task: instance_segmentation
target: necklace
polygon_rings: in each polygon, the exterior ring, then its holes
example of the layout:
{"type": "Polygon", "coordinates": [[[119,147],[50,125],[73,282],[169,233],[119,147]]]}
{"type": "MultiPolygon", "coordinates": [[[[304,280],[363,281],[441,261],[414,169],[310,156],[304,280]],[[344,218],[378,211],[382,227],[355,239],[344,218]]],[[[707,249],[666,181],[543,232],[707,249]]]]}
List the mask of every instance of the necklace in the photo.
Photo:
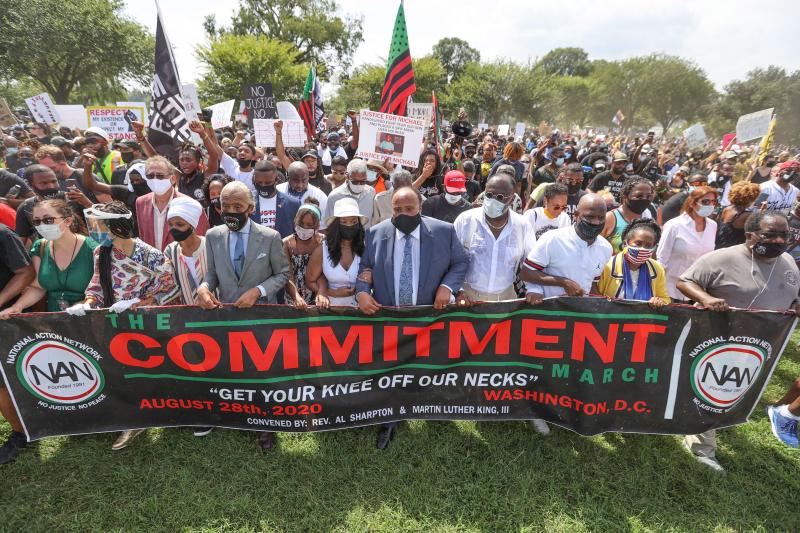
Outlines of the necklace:
{"type": "Polygon", "coordinates": [[[502,225],[496,226],[491,223],[488,218],[484,217],[487,223],[492,229],[499,230],[503,229],[508,223],[509,219],[507,216],[505,221],[502,225]]]}

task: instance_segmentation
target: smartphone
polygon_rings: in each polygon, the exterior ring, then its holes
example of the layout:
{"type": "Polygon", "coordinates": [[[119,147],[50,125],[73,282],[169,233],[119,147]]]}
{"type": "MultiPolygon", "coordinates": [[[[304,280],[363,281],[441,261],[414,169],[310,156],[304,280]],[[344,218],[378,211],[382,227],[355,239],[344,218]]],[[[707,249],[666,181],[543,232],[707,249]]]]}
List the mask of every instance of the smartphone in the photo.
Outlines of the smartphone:
{"type": "Polygon", "coordinates": [[[17,198],[21,190],[21,186],[17,184],[12,187],[11,188],[6,195],[6,198],[13,199],[17,198]]]}
{"type": "Polygon", "coordinates": [[[73,187],[78,188],[78,183],[76,179],[69,178],[71,179],[65,179],[65,183],[67,187],[68,188],[69,188],[73,187]]]}

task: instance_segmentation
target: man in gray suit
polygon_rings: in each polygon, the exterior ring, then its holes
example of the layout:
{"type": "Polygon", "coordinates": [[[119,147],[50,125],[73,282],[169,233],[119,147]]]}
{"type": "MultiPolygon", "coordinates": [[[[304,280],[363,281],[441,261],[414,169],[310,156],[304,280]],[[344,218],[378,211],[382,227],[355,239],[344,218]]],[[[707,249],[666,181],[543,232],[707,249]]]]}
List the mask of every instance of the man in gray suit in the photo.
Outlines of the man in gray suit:
{"type": "MultiPolygon", "coordinates": [[[[421,216],[422,195],[410,186],[396,189],[392,197],[392,218],[375,225],[366,232],[365,247],[359,269],[359,277],[356,283],[356,296],[360,309],[367,314],[373,314],[382,306],[432,305],[436,309],[443,309],[461,289],[469,264],[469,258],[459,240],[452,224],[421,216]]],[[[377,448],[385,449],[393,439],[398,423],[383,424],[377,438],[377,448]]]]}
{"type": "MultiPolygon", "coordinates": [[[[224,304],[233,304],[238,308],[249,308],[255,304],[277,303],[276,294],[286,285],[290,270],[288,259],[283,251],[282,240],[278,232],[260,225],[249,219],[256,205],[247,186],[241,182],[236,181],[226,184],[220,195],[222,214],[225,225],[212,228],[205,235],[207,271],[202,284],[198,287],[196,304],[205,309],[214,309],[224,304]]],[[[275,434],[270,432],[260,432],[259,443],[265,452],[275,447],[275,434]]]]}

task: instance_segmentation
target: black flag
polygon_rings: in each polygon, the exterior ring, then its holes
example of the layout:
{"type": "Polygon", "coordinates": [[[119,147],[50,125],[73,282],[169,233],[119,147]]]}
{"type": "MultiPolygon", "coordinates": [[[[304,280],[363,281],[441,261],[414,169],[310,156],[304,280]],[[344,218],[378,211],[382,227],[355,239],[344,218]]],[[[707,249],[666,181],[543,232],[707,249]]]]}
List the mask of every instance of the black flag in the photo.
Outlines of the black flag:
{"type": "Polygon", "coordinates": [[[172,50],[164,28],[159,9],[156,33],[155,58],[155,69],[152,90],[151,114],[148,129],[148,140],[159,153],[171,159],[177,160],[176,148],[191,139],[181,90],[181,86],[172,50]]]}

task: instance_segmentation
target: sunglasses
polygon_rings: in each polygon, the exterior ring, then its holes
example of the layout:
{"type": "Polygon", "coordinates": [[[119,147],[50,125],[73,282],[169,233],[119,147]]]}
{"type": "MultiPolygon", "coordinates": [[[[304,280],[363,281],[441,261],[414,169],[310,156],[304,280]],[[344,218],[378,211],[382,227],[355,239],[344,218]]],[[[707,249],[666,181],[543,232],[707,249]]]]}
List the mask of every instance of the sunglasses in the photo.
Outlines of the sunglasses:
{"type": "Polygon", "coordinates": [[[169,178],[169,175],[165,174],[148,173],[146,176],[147,179],[156,179],[160,180],[169,178]]]}
{"type": "Polygon", "coordinates": [[[89,138],[85,138],[84,140],[84,144],[98,144],[101,142],[100,139],[91,137],[89,138]]]}
{"type": "Polygon", "coordinates": [[[502,203],[504,203],[512,197],[507,195],[501,194],[497,194],[489,192],[486,192],[484,195],[486,199],[495,199],[501,202],[502,203]]]}
{"type": "Polygon", "coordinates": [[[55,224],[56,219],[64,219],[64,217],[44,217],[40,219],[36,218],[32,219],[32,226],[37,227],[42,224],[49,225],[55,224]]]}

